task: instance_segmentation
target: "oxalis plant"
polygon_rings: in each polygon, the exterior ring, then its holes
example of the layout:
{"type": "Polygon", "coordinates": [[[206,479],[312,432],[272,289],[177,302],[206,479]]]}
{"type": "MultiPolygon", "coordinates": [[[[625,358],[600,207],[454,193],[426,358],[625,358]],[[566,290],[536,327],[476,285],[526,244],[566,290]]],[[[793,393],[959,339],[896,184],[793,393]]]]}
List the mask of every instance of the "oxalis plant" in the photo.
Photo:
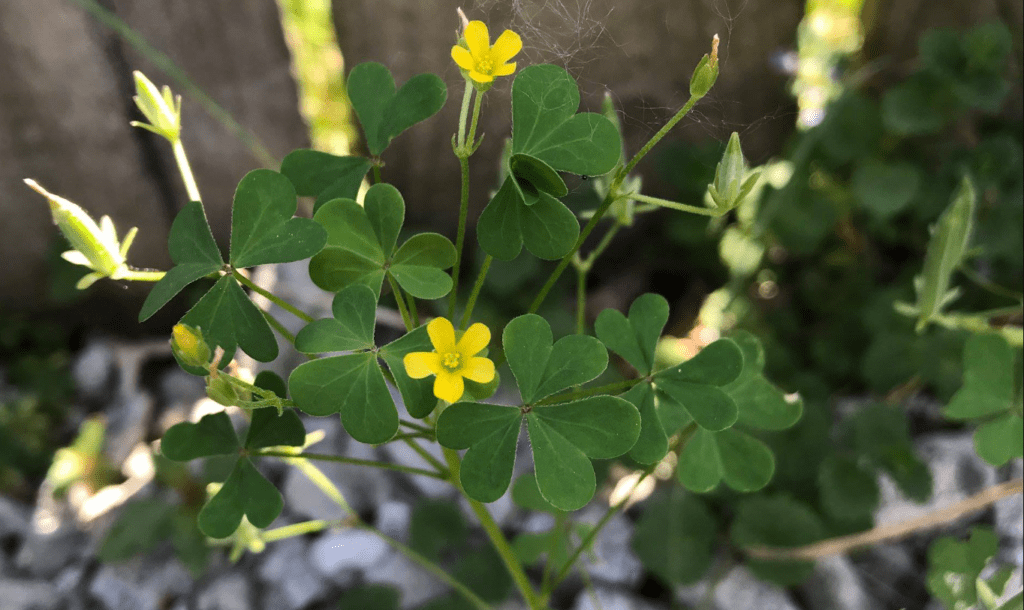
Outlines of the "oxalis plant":
{"type": "MultiPolygon", "coordinates": [[[[492,44],[484,22],[467,22],[451,54],[466,82],[452,145],[461,170],[459,223],[455,243],[436,233],[418,233],[399,243],[406,209],[402,194],[383,179],[380,157],[394,138],[438,112],[446,102],[447,88],[435,74],[419,74],[398,87],[386,66],[368,62],[352,68],[346,86],[370,156],[338,156],[312,150],[294,150],[277,171],[257,169],[241,179],[233,199],[230,245],[226,261],[214,239],[182,144],[180,99],[136,72],[137,104],[148,122],[137,124],[170,142],[190,199],[175,218],[167,241],[174,266],[167,272],[135,269],[126,260],[134,229],[121,242],[109,217],[97,224],[77,205],[28,182],[50,201],[54,220],[73,246],[63,258],[92,270],[78,285],[84,289],[100,278],[155,282],[138,318],[145,321],[193,282],[206,278],[215,282],[172,330],[172,351],[184,370],[205,379],[209,398],[244,412],[249,427],[240,435],[225,410],[169,428],[159,446],[164,457],[180,462],[225,455],[236,460],[224,482],[211,485],[197,525],[209,538],[229,540],[235,557],[278,539],[346,525],[372,531],[455,589],[449,607],[487,608],[505,595],[443,571],[429,555],[412,549],[363,523],[315,463],[334,461],[446,480],[465,496],[516,589],[531,609],[547,608],[551,594],[626,500],[615,501],[595,527],[573,524],[569,515],[592,501],[599,483],[592,461],[625,456],[642,467],[637,486],[668,458],[682,487],[703,493],[723,484],[739,493],[762,489],[771,479],[775,463],[770,448],[747,431],[785,429],[800,419],[802,406],[765,379],[763,350],[755,336],[741,332],[715,341],[681,364],[661,367],[654,353],[670,312],[667,300],[656,294],[641,295],[625,314],[609,309],[597,315],[593,336],[584,333],[585,277],[614,237],[637,214],[664,208],[717,218],[741,204],[758,179],[745,165],[738,136],[732,134],[704,206],[693,206],[641,194],[635,166],[710,91],[718,75],[717,37],[692,74],[689,101],[633,156],[626,155],[614,110],[607,102],[602,113],[579,112],[580,96],[575,80],[558,65],[535,65],[516,71],[521,38],[507,29],[492,44]],[[480,143],[478,128],[483,99],[496,79],[512,76],[511,138],[503,161],[500,186],[476,221],[476,241],[486,255],[471,286],[459,285],[467,239],[470,160],[480,143]],[[493,260],[515,260],[525,248],[529,256],[557,263],[528,310],[496,333],[473,319],[474,307],[493,260]],[[337,521],[310,521],[266,530],[283,510],[282,494],[256,468],[262,460],[281,460],[303,472],[348,514],[337,521]],[[334,295],[331,318],[317,320],[249,280],[249,267],[308,259],[311,281],[334,295]],[[307,433],[297,411],[316,417],[338,417],[351,438],[370,445],[403,442],[423,457],[424,468],[308,452],[323,433],[307,433]],[[513,497],[520,506],[556,515],[555,530],[508,540],[486,507],[509,491],[524,422],[534,469],[515,483],[513,497]],[[578,274],[577,334],[556,338],[547,319],[537,314],[559,277],[571,265],[578,274]],[[239,350],[261,363],[279,357],[275,333],[310,358],[284,379],[263,371],[250,384],[231,364],[239,350]],[[591,177],[602,202],[578,216],[561,201],[568,193],[563,173],[591,177]],[[390,290],[407,332],[380,346],[374,336],[378,304],[390,290]],[[294,336],[269,312],[254,304],[247,291],[261,295],[307,324],[294,336]],[[607,385],[587,386],[608,368],[610,352],[632,367],[633,378],[607,385]],[[489,404],[506,362],[521,399],[512,404],[489,404]],[[600,242],[583,258],[579,249],[600,223],[610,224],[600,242]],[[314,199],[312,219],[295,217],[298,196],[314,199]],[[446,311],[432,311],[428,302],[448,297],[446,311]],[[445,460],[435,459],[425,445],[439,443],[445,460]],[[391,390],[396,390],[410,419],[401,417],[391,390]],[[540,569],[526,572],[546,554],[540,569]]],[[[646,564],[659,566],[669,580],[702,574],[710,564],[715,525],[704,507],[675,492],[638,531],[636,547],[646,564]],[[670,548],[660,537],[679,511],[689,530],[686,549],[670,548]]]]}

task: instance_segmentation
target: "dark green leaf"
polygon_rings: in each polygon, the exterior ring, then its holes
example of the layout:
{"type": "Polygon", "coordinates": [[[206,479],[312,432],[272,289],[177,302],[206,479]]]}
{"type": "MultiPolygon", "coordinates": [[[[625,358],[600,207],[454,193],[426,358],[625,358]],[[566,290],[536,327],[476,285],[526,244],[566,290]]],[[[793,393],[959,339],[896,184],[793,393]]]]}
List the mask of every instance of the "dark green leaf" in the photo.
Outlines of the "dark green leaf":
{"type": "Polygon", "coordinates": [[[260,169],[248,173],[240,182],[236,190],[232,210],[232,225],[230,262],[236,269],[263,264],[290,262],[309,258],[321,250],[326,242],[326,235],[322,227],[312,220],[303,218],[293,218],[297,207],[297,200],[294,188],[288,178],[272,170],[260,169]]]}
{"type": "Polygon", "coordinates": [[[314,360],[300,365],[291,373],[288,384],[297,407],[311,415],[321,416],[340,412],[343,425],[350,435],[358,441],[369,444],[379,444],[392,438],[398,430],[398,413],[375,356],[371,353],[359,353],[314,360]]]}
{"type": "Polygon", "coordinates": [[[714,433],[698,427],[686,443],[680,453],[677,468],[677,478],[686,489],[700,493],[709,492],[717,487],[723,476],[723,469],[714,433]]]}
{"type": "Polygon", "coordinates": [[[717,533],[716,525],[711,513],[701,500],[675,487],[670,487],[668,493],[657,497],[646,503],[644,511],[637,524],[631,546],[646,568],[668,587],[675,587],[696,582],[705,574],[710,566],[717,533]]]}
{"type": "Polygon", "coordinates": [[[215,413],[206,415],[197,423],[183,422],[169,428],[161,441],[161,454],[174,461],[186,461],[207,456],[237,453],[240,447],[238,439],[227,413],[220,411],[215,413]]]}
{"type": "Polygon", "coordinates": [[[253,410],[250,426],[246,436],[245,448],[252,450],[268,447],[279,446],[287,446],[300,447],[304,444],[306,434],[303,424],[294,410],[287,409],[279,416],[275,407],[267,407],[253,410]]]}
{"type": "Polygon", "coordinates": [[[641,383],[624,394],[622,398],[632,403],[638,410],[641,420],[641,429],[636,443],[629,453],[631,458],[642,464],[653,464],[664,458],[668,451],[668,438],[655,406],[655,394],[651,385],[647,383],[641,383]]]}
{"type": "Polygon", "coordinates": [[[395,254],[389,271],[402,287],[406,291],[418,298],[429,299],[441,298],[451,292],[452,280],[443,270],[453,266],[456,258],[455,248],[447,238],[435,233],[422,233],[413,236],[403,244],[395,254]]]}
{"type": "Polygon", "coordinates": [[[998,551],[998,539],[991,529],[986,527],[973,527],[968,541],[960,542],[951,537],[944,537],[934,542],[928,552],[928,562],[929,566],[926,582],[928,590],[949,608],[972,607],[978,602],[977,595],[976,580],[988,562],[998,551]]]}
{"type": "Polygon", "coordinates": [[[433,393],[433,379],[412,379],[406,372],[403,360],[406,354],[413,352],[429,352],[434,350],[424,324],[380,349],[379,355],[386,363],[394,378],[407,410],[412,417],[423,418],[430,414],[437,405],[438,400],[433,393]]]}
{"type": "Polygon", "coordinates": [[[512,494],[512,498],[515,503],[521,507],[531,511],[556,513],[560,511],[545,500],[539,489],[535,475],[531,474],[527,474],[519,477],[513,487],[512,494]]]}
{"type": "Polygon", "coordinates": [[[269,370],[265,370],[258,373],[252,384],[257,387],[273,392],[278,396],[282,398],[287,398],[287,387],[284,379],[274,372],[269,370]]]}
{"type": "Polygon", "coordinates": [[[565,336],[552,346],[552,333],[548,322],[536,314],[527,314],[516,318],[507,325],[503,333],[503,343],[510,367],[515,375],[524,403],[531,403],[568,387],[582,384],[595,378],[607,368],[607,351],[597,338],[581,335],[565,336]]]}
{"type": "Polygon", "coordinates": [[[698,424],[711,431],[723,430],[733,425],[738,420],[738,411],[735,401],[721,389],[737,378],[743,367],[743,355],[736,343],[727,339],[720,339],[703,349],[693,358],[675,367],[658,372],[655,377],[656,386],[685,408],[698,424]]]}
{"type": "Polygon", "coordinates": [[[831,455],[819,465],[818,476],[822,505],[832,515],[843,520],[857,519],[872,515],[879,502],[879,491],[873,470],[865,468],[852,459],[838,455],[831,455]]]}
{"type": "Polygon", "coordinates": [[[562,203],[549,194],[542,192],[536,195],[528,195],[524,206],[519,213],[523,242],[527,249],[536,257],[547,260],[553,260],[561,258],[571,250],[580,234],[579,224],[574,214],[562,203]]]}
{"type": "Polygon", "coordinates": [[[284,504],[280,493],[263,475],[259,473],[248,458],[240,458],[219,491],[205,505],[199,515],[199,528],[210,538],[227,538],[238,528],[244,514],[256,528],[266,528],[279,515],[284,504]]]}
{"type": "MultiPolygon", "coordinates": [[[[485,601],[496,604],[507,598],[512,589],[513,581],[501,558],[492,546],[488,545],[460,555],[453,570],[453,575],[458,581],[466,584],[468,588],[485,601]]],[[[460,597],[468,610],[475,607],[460,597]]],[[[452,606],[444,606],[448,610],[452,606]]]]}
{"type": "Polygon", "coordinates": [[[323,250],[310,260],[310,278],[320,287],[333,293],[353,283],[360,283],[368,286],[379,294],[384,275],[383,268],[387,258],[377,238],[376,233],[363,207],[354,201],[346,199],[337,199],[328,202],[321,207],[314,216],[314,220],[322,225],[327,231],[327,243],[323,250]]]}
{"type": "Polygon", "coordinates": [[[669,306],[667,300],[659,294],[648,293],[637,298],[630,307],[628,318],[616,310],[608,309],[601,312],[595,322],[595,334],[607,347],[627,360],[642,376],[653,372],[655,347],[669,315],[669,306]]]}
{"type": "Polygon", "coordinates": [[[736,491],[751,492],[759,490],[766,486],[771,479],[775,468],[774,456],[771,451],[763,442],[735,429],[728,429],[714,434],[721,462],[724,482],[736,491]]]}
{"type": "MultiPolygon", "coordinates": [[[[557,198],[565,197],[569,192],[564,182],[555,170],[545,162],[528,155],[518,154],[511,156],[509,167],[511,173],[521,190],[525,188],[548,193],[557,198]]],[[[532,203],[528,199],[527,204],[532,203]]]]}
{"type": "Polygon", "coordinates": [[[974,440],[976,451],[985,461],[995,466],[1000,466],[1015,458],[1020,458],[1024,453],[1024,421],[1019,414],[1007,413],[980,426],[975,433],[974,440]]]}
{"type": "Polygon", "coordinates": [[[338,607],[342,610],[399,610],[400,604],[401,592],[393,587],[382,585],[375,585],[371,584],[357,587],[341,593],[338,602],[338,607]]]}
{"type": "Polygon", "coordinates": [[[451,449],[468,449],[463,458],[461,469],[461,483],[468,496],[482,502],[493,502],[504,494],[510,484],[515,458],[515,451],[522,419],[519,409],[495,405],[462,402],[454,404],[443,411],[437,422],[437,439],[440,444],[451,449]]]}
{"type": "Polygon", "coordinates": [[[365,215],[372,229],[380,249],[387,259],[393,252],[402,226],[404,222],[405,206],[404,201],[399,191],[391,185],[384,183],[379,183],[370,187],[365,194],[363,207],[365,215]]]}
{"type": "Polygon", "coordinates": [[[288,154],[282,162],[281,171],[292,183],[299,196],[315,197],[314,213],[325,202],[337,198],[355,199],[362,181],[371,165],[370,160],[363,157],[334,155],[324,152],[307,149],[299,149],[288,154]]]}
{"type": "Polygon", "coordinates": [[[447,500],[421,500],[416,504],[411,517],[409,547],[434,562],[439,561],[443,548],[451,546],[456,547],[465,543],[468,532],[467,524],[457,505],[447,500]]]}
{"type": "Polygon", "coordinates": [[[224,275],[182,319],[182,323],[204,330],[204,338],[211,347],[218,346],[224,348],[226,355],[230,356],[240,346],[248,355],[261,362],[269,362],[277,358],[278,352],[277,342],[271,329],[260,311],[249,299],[233,277],[224,275]]]}
{"type": "Polygon", "coordinates": [[[174,220],[168,236],[168,245],[170,256],[175,265],[152,289],[141,309],[139,316],[140,322],[149,318],[187,285],[222,268],[224,264],[200,202],[190,202],[183,207],[174,220]]]}
{"type": "Polygon", "coordinates": [[[521,211],[524,206],[512,177],[508,177],[480,215],[477,225],[477,235],[480,246],[488,254],[500,260],[511,261],[518,256],[522,248],[523,238],[521,224],[521,211]]]}
{"type": "Polygon", "coordinates": [[[870,159],[857,165],[851,179],[851,186],[855,195],[861,204],[878,219],[885,220],[905,209],[910,203],[916,194],[921,181],[921,173],[914,166],[904,163],[893,163],[870,159]]]}
{"type": "Polygon", "coordinates": [[[166,501],[158,499],[135,500],[125,506],[105,537],[99,549],[98,555],[101,561],[108,563],[124,561],[136,555],[150,551],[161,541],[170,536],[175,507],[166,501]]]}
{"type": "Polygon", "coordinates": [[[364,285],[354,285],[343,289],[335,296],[332,306],[333,318],[314,321],[299,331],[295,339],[295,349],[304,353],[320,353],[369,349],[374,346],[374,327],[376,316],[377,299],[372,290],[364,285]]]}
{"type": "MultiPolygon", "coordinates": [[[[806,545],[824,538],[824,528],[818,516],[806,505],[796,500],[783,496],[764,496],[760,495],[741,500],[737,507],[736,516],[731,529],[731,537],[734,543],[742,547],[763,545],[773,547],[796,547],[806,545]]],[[[813,563],[804,561],[781,561],[748,559],[747,564],[758,577],[782,586],[792,586],[800,583],[810,575],[814,567],[813,563]]]]}
{"type": "Polygon", "coordinates": [[[947,417],[955,419],[970,419],[988,416],[1006,411],[1012,408],[1015,391],[1014,372],[1013,368],[1014,354],[1007,341],[997,334],[971,335],[964,347],[964,380],[962,388],[954,395],[944,412],[947,417]]]}
{"type": "Polygon", "coordinates": [[[788,399],[785,394],[762,376],[765,363],[763,349],[758,339],[750,333],[741,330],[733,333],[730,337],[740,348],[743,354],[743,370],[735,380],[722,389],[736,402],[738,409],[738,423],[752,427],[767,430],[782,430],[790,427],[798,421],[803,411],[802,401],[798,399],[788,399]]]}
{"type": "Polygon", "coordinates": [[[347,90],[350,100],[364,131],[367,147],[372,155],[379,155],[393,138],[413,125],[428,118],[440,110],[446,100],[447,92],[443,82],[433,74],[420,74],[410,79],[397,92],[393,77],[384,65],[368,62],[356,66],[350,72],[347,90]]]}

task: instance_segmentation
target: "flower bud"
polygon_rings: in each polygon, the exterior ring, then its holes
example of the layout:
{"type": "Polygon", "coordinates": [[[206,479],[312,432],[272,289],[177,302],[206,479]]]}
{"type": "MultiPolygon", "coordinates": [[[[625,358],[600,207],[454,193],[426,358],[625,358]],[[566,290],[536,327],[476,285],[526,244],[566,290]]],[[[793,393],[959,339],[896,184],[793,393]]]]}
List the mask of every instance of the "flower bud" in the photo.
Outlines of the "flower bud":
{"type": "Polygon", "coordinates": [[[191,366],[205,368],[210,364],[211,352],[203,337],[201,329],[178,323],[172,329],[171,347],[174,353],[182,363],[191,366]]]}
{"type": "Polygon", "coordinates": [[[164,86],[162,92],[143,74],[139,71],[133,72],[136,88],[136,94],[133,98],[136,104],[149,123],[134,121],[130,125],[150,130],[172,142],[178,141],[180,133],[181,97],[173,95],[169,87],[164,86]]]}
{"type": "Polygon", "coordinates": [[[718,50],[719,38],[717,34],[713,37],[712,46],[712,50],[710,55],[705,54],[692,74],[690,85],[690,96],[700,98],[706,95],[710,90],[717,79],[719,71],[718,64],[718,50]]]}
{"type": "Polygon", "coordinates": [[[240,396],[232,384],[226,379],[220,376],[211,376],[207,377],[207,384],[206,393],[209,398],[224,406],[234,406],[239,402],[240,396]]]}
{"type": "Polygon", "coordinates": [[[759,174],[755,173],[747,177],[747,170],[742,152],[738,133],[733,132],[731,136],[722,159],[716,168],[714,182],[707,188],[717,208],[730,209],[736,207],[749,194],[756,182],[759,174]]]}

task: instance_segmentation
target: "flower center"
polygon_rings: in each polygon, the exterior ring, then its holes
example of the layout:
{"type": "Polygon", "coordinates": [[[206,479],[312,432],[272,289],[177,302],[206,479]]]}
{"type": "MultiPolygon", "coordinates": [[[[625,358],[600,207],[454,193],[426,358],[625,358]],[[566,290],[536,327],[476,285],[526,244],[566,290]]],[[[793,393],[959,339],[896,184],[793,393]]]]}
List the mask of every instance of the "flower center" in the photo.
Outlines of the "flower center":
{"type": "Polygon", "coordinates": [[[477,71],[483,74],[492,74],[494,70],[494,65],[493,61],[489,58],[485,58],[477,61],[476,68],[477,66],[477,71]]]}
{"type": "Polygon", "coordinates": [[[441,362],[442,366],[446,369],[453,372],[462,367],[462,356],[457,352],[449,352],[442,355],[441,362]]]}

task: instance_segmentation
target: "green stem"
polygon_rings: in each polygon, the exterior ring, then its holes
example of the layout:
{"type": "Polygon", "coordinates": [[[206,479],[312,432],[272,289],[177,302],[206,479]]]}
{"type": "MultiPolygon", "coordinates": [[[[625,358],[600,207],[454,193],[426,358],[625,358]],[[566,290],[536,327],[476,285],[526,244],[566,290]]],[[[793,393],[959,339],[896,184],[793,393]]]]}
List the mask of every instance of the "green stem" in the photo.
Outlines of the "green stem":
{"type": "Polygon", "coordinates": [[[452,478],[452,482],[469,503],[474,513],[478,517],[485,532],[504,563],[516,586],[531,610],[543,610],[544,602],[539,599],[516,554],[485,506],[468,496],[462,487],[460,477],[461,462],[457,452],[451,449],[444,448],[444,453],[452,478]]]}
{"type": "Polygon", "coordinates": [[[481,112],[483,94],[481,92],[477,91],[474,101],[473,114],[469,133],[467,141],[463,144],[469,148],[465,151],[467,156],[467,157],[473,154],[477,146],[476,137],[476,133],[481,112]]]}
{"type": "Polygon", "coordinates": [[[410,331],[414,328],[407,308],[404,299],[404,295],[397,282],[389,272],[386,272],[386,276],[391,287],[400,313],[407,330],[410,331]]]}
{"type": "Polygon", "coordinates": [[[468,326],[479,295],[493,260],[492,255],[487,255],[482,264],[476,280],[473,287],[460,324],[460,329],[465,330],[468,326]]]}
{"type": "Polygon", "coordinates": [[[586,297],[586,284],[587,268],[580,264],[577,268],[577,292],[576,315],[576,334],[585,334],[585,319],[586,297]]]}
{"type": "Polygon", "coordinates": [[[647,379],[642,377],[608,384],[600,386],[567,392],[546,398],[536,402],[532,406],[540,406],[565,402],[596,395],[605,394],[616,394],[632,387],[646,380],[647,379]]]}
{"type": "Polygon", "coordinates": [[[158,282],[166,275],[166,271],[129,268],[128,272],[122,275],[120,279],[139,281],[158,282]]]}
{"type": "Polygon", "coordinates": [[[269,457],[292,458],[304,458],[314,460],[334,462],[396,471],[416,475],[420,475],[443,480],[447,480],[449,475],[447,469],[429,470],[385,462],[352,458],[341,456],[303,452],[299,453],[293,453],[269,450],[258,450],[251,453],[251,455],[269,457]]]}
{"type": "Polygon", "coordinates": [[[471,97],[475,89],[470,81],[466,79],[464,95],[461,106],[458,127],[458,137],[456,142],[457,147],[461,148],[465,145],[466,139],[466,127],[471,97]]]}
{"type": "Polygon", "coordinates": [[[333,500],[345,511],[351,516],[353,526],[376,535],[399,552],[428,571],[440,580],[453,588],[476,608],[480,610],[492,610],[490,606],[463,584],[448,574],[435,563],[397,540],[385,534],[376,528],[361,521],[358,516],[351,508],[338,488],[313,464],[306,460],[294,459],[288,460],[294,465],[324,493],[333,500]]]}
{"type": "Polygon", "coordinates": [[[448,319],[454,318],[457,301],[458,288],[468,213],[469,191],[469,169],[468,156],[459,155],[461,181],[460,192],[460,207],[456,243],[456,259],[452,271],[453,286],[450,295],[448,310],[448,319]]]}
{"type": "Polygon", "coordinates": [[[455,476],[450,472],[448,468],[428,452],[411,438],[404,438],[403,441],[419,455],[425,461],[435,468],[440,472],[446,473],[448,478],[455,476]]]}
{"type": "Polygon", "coordinates": [[[420,317],[416,303],[415,297],[411,293],[407,293],[406,297],[408,309],[410,314],[410,318],[414,325],[414,327],[419,327],[421,323],[420,317]]]}
{"type": "Polygon", "coordinates": [[[614,225],[609,229],[598,244],[588,255],[583,263],[588,272],[591,267],[596,260],[610,244],[616,234],[624,225],[620,222],[616,221],[614,225]]]}
{"type": "Polygon", "coordinates": [[[691,96],[687,102],[647,143],[640,149],[623,169],[619,173],[617,181],[621,184],[621,179],[629,175],[636,166],[660,140],[664,138],[667,134],[692,108],[701,97],[691,96]]]}
{"type": "Polygon", "coordinates": [[[331,527],[339,527],[352,523],[348,519],[340,519],[338,520],[313,520],[301,522],[260,532],[259,538],[265,542],[273,542],[305,534],[318,532],[331,527]]]}
{"type": "Polygon", "coordinates": [[[423,433],[432,436],[436,433],[433,429],[411,421],[403,419],[400,419],[400,424],[409,428],[423,433]]]}
{"type": "Polygon", "coordinates": [[[271,301],[298,318],[308,323],[315,321],[312,317],[275,295],[257,285],[248,278],[237,269],[231,269],[232,274],[238,282],[271,301]]]}
{"type": "Polygon", "coordinates": [[[372,167],[373,179],[374,184],[378,184],[382,182],[382,177],[380,165],[374,163],[372,167]]]}
{"type": "Polygon", "coordinates": [[[702,215],[712,217],[720,217],[728,210],[702,207],[684,204],[668,200],[636,193],[630,195],[631,198],[644,203],[647,203],[661,207],[702,215]]]}
{"type": "Polygon", "coordinates": [[[295,336],[287,330],[279,320],[268,312],[261,309],[261,312],[266,320],[270,325],[273,328],[287,341],[294,346],[295,342],[295,336]]]}
{"type": "Polygon", "coordinates": [[[201,196],[187,157],[182,141],[180,137],[172,142],[172,149],[188,196],[190,201],[201,201],[201,196]]]}
{"type": "Polygon", "coordinates": [[[1020,294],[992,282],[978,273],[967,264],[960,264],[959,269],[967,279],[974,283],[983,289],[996,295],[1012,299],[1020,302],[1024,297],[1020,294]]]}

